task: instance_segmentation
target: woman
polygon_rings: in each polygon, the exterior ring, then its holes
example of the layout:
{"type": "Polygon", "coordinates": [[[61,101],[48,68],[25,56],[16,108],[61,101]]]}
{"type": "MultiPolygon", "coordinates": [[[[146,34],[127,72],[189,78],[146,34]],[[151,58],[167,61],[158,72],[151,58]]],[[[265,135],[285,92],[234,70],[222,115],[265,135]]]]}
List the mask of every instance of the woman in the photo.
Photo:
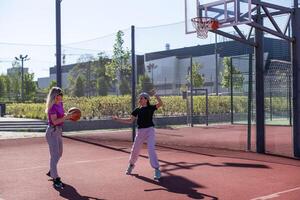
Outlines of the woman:
{"type": "Polygon", "coordinates": [[[57,87],[53,87],[49,92],[46,103],[46,107],[45,112],[47,113],[48,121],[48,126],[46,132],[46,139],[48,143],[49,147],[50,155],[50,171],[46,174],[53,178],[54,184],[55,187],[60,188],[64,186],[58,174],[57,170],[57,166],[58,162],[61,157],[63,152],[62,131],[62,126],[64,121],[70,119],[71,114],[65,114],[63,104],[63,94],[61,88],[57,87]]]}
{"type": "Polygon", "coordinates": [[[137,122],[138,130],[131,151],[128,168],[126,174],[130,175],[131,174],[139,155],[143,143],[147,140],[148,153],[149,155],[151,165],[154,169],[154,179],[158,179],[161,177],[161,173],[159,169],[159,165],[155,148],[155,131],[154,127],[153,118],[154,111],[161,107],[163,103],[158,95],[153,91],[153,93],[157,101],[156,105],[150,105],[150,96],[144,92],[139,95],[139,107],[133,110],[131,114],[131,118],[123,119],[113,115],[113,119],[119,122],[123,123],[132,124],[137,118],[137,122]]]}

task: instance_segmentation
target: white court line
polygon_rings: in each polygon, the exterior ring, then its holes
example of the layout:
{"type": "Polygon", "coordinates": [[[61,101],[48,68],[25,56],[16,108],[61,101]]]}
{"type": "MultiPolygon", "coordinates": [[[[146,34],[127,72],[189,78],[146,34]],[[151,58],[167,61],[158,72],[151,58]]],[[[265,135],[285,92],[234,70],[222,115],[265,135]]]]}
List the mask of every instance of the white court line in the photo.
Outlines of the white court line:
{"type": "Polygon", "coordinates": [[[300,187],[298,187],[291,189],[282,191],[280,192],[275,193],[264,196],[259,197],[251,199],[252,200],[266,200],[278,197],[281,195],[279,194],[282,194],[290,192],[297,190],[300,190],[300,187]]]}
{"type": "MultiPolygon", "coordinates": [[[[68,163],[62,163],[58,165],[63,166],[78,164],[90,163],[97,162],[102,162],[106,161],[117,160],[127,158],[130,156],[123,156],[121,157],[109,158],[105,159],[93,160],[86,160],[76,161],[68,163]]],[[[24,168],[20,168],[14,169],[0,170],[0,173],[15,171],[32,170],[35,169],[49,168],[49,166],[43,165],[39,166],[24,168]]],[[[164,153],[160,153],[160,155],[165,154],[169,154],[174,152],[162,152],[164,153]]]]}
{"type": "MultiPolygon", "coordinates": [[[[101,162],[112,160],[116,160],[121,159],[128,158],[128,156],[124,156],[122,157],[110,158],[106,159],[94,160],[86,160],[70,162],[70,163],[59,164],[60,166],[64,166],[78,164],[84,163],[101,162]]],[[[34,169],[49,168],[48,164],[46,167],[46,165],[42,165],[40,166],[39,166],[24,168],[10,169],[6,170],[1,170],[0,173],[15,171],[31,170],[34,169]]]]}

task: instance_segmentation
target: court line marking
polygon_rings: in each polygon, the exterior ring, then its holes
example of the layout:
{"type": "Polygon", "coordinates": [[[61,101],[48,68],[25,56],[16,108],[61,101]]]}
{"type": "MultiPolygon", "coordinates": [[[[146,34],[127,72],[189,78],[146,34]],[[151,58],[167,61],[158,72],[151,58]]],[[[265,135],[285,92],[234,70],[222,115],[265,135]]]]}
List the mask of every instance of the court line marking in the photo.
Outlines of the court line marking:
{"type": "MultiPolygon", "coordinates": [[[[105,159],[91,160],[85,160],[75,161],[67,163],[62,163],[58,165],[63,166],[78,164],[85,163],[100,162],[112,160],[116,160],[121,159],[128,158],[128,156],[122,156],[124,157],[109,158],[105,159]]],[[[0,173],[15,171],[30,170],[34,169],[49,168],[49,166],[47,165],[41,165],[39,166],[23,168],[12,169],[4,170],[0,170],[0,173]]]]}
{"type": "MultiPolygon", "coordinates": [[[[102,159],[94,160],[83,160],[75,161],[67,163],[62,163],[58,165],[62,166],[65,166],[77,164],[81,164],[97,162],[101,162],[113,160],[117,160],[127,158],[128,160],[129,156],[128,155],[126,156],[111,158],[102,159]]],[[[11,169],[4,170],[0,170],[0,173],[11,172],[16,171],[31,170],[36,169],[49,168],[49,165],[41,165],[39,166],[23,168],[11,169]]],[[[164,153],[160,153],[160,155],[165,154],[169,154],[174,152],[162,152],[164,153]]]]}
{"type": "Polygon", "coordinates": [[[270,194],[265,196],[257,197],[250,200],[266,200],[278,197],[281,195],[279,194],[282,194],[298,190],[300,190],[300,187],[295,187],[297,188],[294,188],[282,191],[275,193],[270,194]]]}

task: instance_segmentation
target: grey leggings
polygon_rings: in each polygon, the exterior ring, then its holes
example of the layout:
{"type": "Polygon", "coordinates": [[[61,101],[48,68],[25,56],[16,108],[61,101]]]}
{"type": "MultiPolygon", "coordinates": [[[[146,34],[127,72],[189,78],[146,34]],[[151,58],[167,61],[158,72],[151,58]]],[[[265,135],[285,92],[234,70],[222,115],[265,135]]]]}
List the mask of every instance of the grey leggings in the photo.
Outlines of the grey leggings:
{"type": "Polygon", "coordinates": [[[49,147],[50,155],[50,176],[55,179],[55,178],[59,177],[57,170],[57,166],[58,162],[62,155],[63,151],[62,132],[62,127],[60,126],[52,127],[54,126],[48,126],[46,132],[46,139],[48,143],[49,147]]]}

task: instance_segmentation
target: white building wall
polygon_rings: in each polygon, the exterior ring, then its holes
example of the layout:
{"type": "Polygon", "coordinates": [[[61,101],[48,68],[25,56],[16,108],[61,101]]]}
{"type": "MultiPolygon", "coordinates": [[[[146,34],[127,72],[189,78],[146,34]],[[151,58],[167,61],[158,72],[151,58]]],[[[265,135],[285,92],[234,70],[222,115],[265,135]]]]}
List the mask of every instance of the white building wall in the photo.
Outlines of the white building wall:
{"type": "Polygon", "coordinates": [[[43,89],[48,87],[50,83],[50,78],[48,77],[41,77],[43,78],[39,78],[37,79],[38,85],[39,88],[43,89]]]}

